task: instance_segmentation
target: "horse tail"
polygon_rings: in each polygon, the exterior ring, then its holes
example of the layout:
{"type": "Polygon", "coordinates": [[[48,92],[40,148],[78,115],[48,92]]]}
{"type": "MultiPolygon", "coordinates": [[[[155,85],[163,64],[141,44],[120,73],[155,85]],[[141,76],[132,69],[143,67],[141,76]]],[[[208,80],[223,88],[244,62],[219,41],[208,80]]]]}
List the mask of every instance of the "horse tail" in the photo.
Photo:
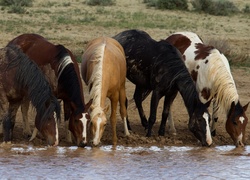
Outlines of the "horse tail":
{"type": "Polygon", "coordinates": [[[57,112],[56,113],[57,119],[60,119],[60,105],[57,100],[53,94],[50,86],[44,75],[39,67],[25,54],[15,45],[8,45],[7,47],[6,56],[9,62],[7,68],[16,68],[15,81],[17,89],[20,91],[23,89],[28,89],[28,94],[27,94],[29,98],[36,110],[38,115],[42,117],[42,121],[46,121],[53,111],[57,112]]]}

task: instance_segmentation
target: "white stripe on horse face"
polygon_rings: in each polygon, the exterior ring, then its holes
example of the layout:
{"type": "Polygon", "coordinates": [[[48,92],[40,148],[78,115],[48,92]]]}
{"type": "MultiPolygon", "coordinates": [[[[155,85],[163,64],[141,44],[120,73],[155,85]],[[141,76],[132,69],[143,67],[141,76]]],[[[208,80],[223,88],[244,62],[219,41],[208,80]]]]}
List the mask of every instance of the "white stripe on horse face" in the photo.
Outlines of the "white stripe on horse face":
{"type": "Polygon", "coordinates": [[[86,113],[83,113],[82,116],[83,117],[79,120],[82,122],[83,126],[82,138],[84,139],[84,143],[87,143],[87,122],[86,113]]]}
{"type": "Polygon", "coordinates": [[[204,112],[203,117],[205,119],[206,123],[206,143],[207,141],[208,145],[211,145],[212,144],[212,140],[209,124],[209,120],[208,122],[209,118],[209,116],[206,112],[205,114],[204,112]]]}
{"type": "Polygon", "coordinates": [[[241,116],[239,119],[239,120],[243,125],[243,123],[245,119],[245,118],[241,116]]]}
{"type": "Polygon", "coordinates": [[[100,125],[102,121],[103,120],[99,117],[98,116],[96,127],[95,138],[94,136],[93,143],[94,145],[98,145],[99,143],[100,129],[100,125]]]}
{"type": "Polygon", "coordinates": [[[59,143],[59,134],[58,130],[57,117],[55,111],[54,114],[55,123],[56,133],[56,140],[54,146],[57,146],[59,143]]]}

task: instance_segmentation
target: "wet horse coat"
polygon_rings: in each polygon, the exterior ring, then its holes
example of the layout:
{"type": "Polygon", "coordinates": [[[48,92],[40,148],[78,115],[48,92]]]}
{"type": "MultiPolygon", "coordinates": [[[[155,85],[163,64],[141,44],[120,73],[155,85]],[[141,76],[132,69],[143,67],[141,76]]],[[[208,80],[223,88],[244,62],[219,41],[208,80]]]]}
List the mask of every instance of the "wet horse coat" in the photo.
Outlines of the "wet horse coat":
{"type": "MultiPolygon", "coordinates": [[[[37,34],[23,34],[8,42],[11,44],[18,45],[26,55],[38,65],[43,71],[50,83],[54,90],[56,97],[63,100],[64,110],[64,117],[65,121],[69,121],[68,127],[65,128],[69,129],[72,133],[75,141],[78,146],[85,146],[87,143],[87,133],[86,135],[87,127],[87,123],[89,120],[89,116],[87,112],[90,102],[86,106],[84,101],[82,83],[80,78],[80,74],[78,64],[75,59],[70,50],[61,45],[55,45],[46,40],[45,38],[37,34]]],[[[23,116],[25,121],[27,122],[28,100],[22,106],[23,116]]],[[[30,128],[26,126],[25,128],[30,128]]]]}
{"type": "Polygon", "coordinates": [[[81,70],[83,79],[89,88],[90,96],[93,100],[92,104],[90,108],[91,124],[91,130],[93,137],[93,145],[95,146],[99,144],[105,128],[107,121],[106,115],[107,109],[105,106],[105,102],[107,97],[111,100],[111,114],[110,118],[111,122],[113,138],[112,138],[114,146],[117,144],[116,125],[116,110],[119,101],[120,107],[120,111],[121,117],[124,122],[125,135],[129,135],[126,117],[127,117],[126,102],[125,84],[126,78],[126,62],[124,53],[123,49],[117,41],[111,38],[105,37],[101,37],[93,40],[89,42],[83,55],[82,58],[81,70]]]}
{"type": "Polygon", "coordinates": [[[164,106],[161,123],[158,133],[162,137],[165,133],[166,122],[169,112],[170,106],[179,91],[183,99],[189,115],[189,128],[200,141],[201,141],[202,145],[209,145],[212,143],[209,126],[209,115],[207,110],[207,106],[199,101],[198,95],[191,77],[186,68],[177,49],[165,41],[160,41],[158,42],[152,39],[146,32],[137,30],[128,30],[120,33],[113,37],[123,46],[125,52],[127,64],[127,78],[137,86],[134,93],[134,98],[141,120],[142,125],[146,128],[148,128],[147,137],[151,136],[152,127],[156,120],[157,107],[160,99],[165,96],[164,106]],[[154,91],[151,98],[150,113],[149,120],[147,120],[142,107],[142,101],[148,96],[151,91],[154,91]]]}
{"type": "Polygon", "coordinates": [[[12,139],[16,116],[17,111],[24,97],[28,96],[36,110],[35,126],[45,137],[49,145],[58,145],[58,120],[60,117],[60,106],[56,99],[53,95],[49,84],[41,71],[36,64],[31,61],[24,53],[15,46],[8,46],[0,50],[0,105],[1,103],[0,112],[0,123],[3,124],[3,139],[4,143],[10,143],[12,139]]]}
{"type": "Polygon", "coordinates": [[[245,130],[248,120],[246,116],[245,111],[247,110],[248,104],[242,108],[239,98],[234,80],[231,74],[230,67],[227,58],[215,48],[211,46],[204,44],[197,34],[190,32],[178,32],[169,36],[166,40],[172,44],[179,49],[183,56],[184,62],[196,84],[196,88],[199,93],[200,100],[205,103],[213,101],[212,129],[212,132],[215,136],[215,123],[218,119],[218,110],[221,109],[225,112],[227,118],[226,125],[226,129],[229,134],[233,140],[236,146],[241,145],[242,147],[244,142],[245,136],[245,130]]]}

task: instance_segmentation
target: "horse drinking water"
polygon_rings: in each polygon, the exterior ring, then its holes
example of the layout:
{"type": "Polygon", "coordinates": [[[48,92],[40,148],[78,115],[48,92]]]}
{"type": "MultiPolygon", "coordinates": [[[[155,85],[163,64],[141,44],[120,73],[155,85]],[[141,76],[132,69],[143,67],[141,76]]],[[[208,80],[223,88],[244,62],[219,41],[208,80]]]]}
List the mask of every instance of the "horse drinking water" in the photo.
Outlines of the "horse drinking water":
{"type": "MultiPolygon", "coordinates": [[[[78,64],[70,50],[61,45],[55,45],[51,43],[43,37],[37,34],[22,34],[9,42],[9,44],[13,44],[19,46],[25,54],[41,68],[49,80],[51,87],[54,87],[54,92],[57,98],[63,100],[64,110],[64,119],[68,122],[66,128],[72,132],[74,139],[73,139],[78,146],[84,147],[87,143],[87,124],[90,119],[87,111],[91,102],[85,104],[84,101],[83,91],[78,64]]],[[[27,125],[27,114],[29,105],[29,101],[27,101],[22,104],[22,110],[24,119],[27,125]]],[[[27,129],[27,126],[23,127],[27,129]]]]}
{"type": "Polygon", "coordinates": [[[88,86],[90,94],[90,98],[92,98],[93,102],[90,108],[91,126],[91,130],[93,137],[93,145],[96,146],[99,144],[106,126],[107,122],[106,114],[107,110],[105,106],[106,97],[110,98],[111,104],[111,114],[110,118],[111,122],[113,138],[112,138],[114,146],[117,144],[116,125],[116,111],[119,100],[120,107],[120,111],[121,117],[124,122],[125,135],[129,135],[127,124],[127,120],[126,99],[125,87],[126,75],[126,62],[124,53],[123,49],[119,43],[115,40],[111,38],[107,37],[101,37],[93,40],[89,42],[84,53],[82,57],[82,62],[81,67],[82,73],[82,77],[85,82],[88,86]]]}
{"type": "MultiPolygon", "coordinates": [[[[226,130],[231,137],[234,142],[235,146],[244,146],[245,135],[245,131],[248,120],[245,113],[248,107],[249,103],[242,107],[240,102],[235,83],[231,74],[230,67],[227,58],[222,54],[215,48],[204,44],[197,34],[190,32],[178,32],[169,36],[166,40],[175,46],[182,53],[185,64],[189,71],[192,77],[196,84],[196,88],[199,93],[200,100],[204,103],[209,103],[213,100],[212,128],[212,134],[215,135],[215,123],[218,119],[218,110],[221,109],[225,112],[227,118],[226,123],[226,130]]],[[[171,118],[169,122],[172,122],[171,118]]]]}
{"type": "Polygon", "coordinates": [[[156,120],[157,107],[160,99],[165,95],[164,108],[162,114],[162,119],[158,133],[160,136],[164,136],[165,132],[166,121],[169,113],[170,106],[179,91],[183,99],[189,115],[189,128],[204,146],[213,144],[210,133],[209,124],[210,117],[206,105],[200,102],[196,89],[191,77],[180,56],[176,48],[165,41],[160,41],[158,42],[152,39],[146,32],[137,30],[128,30],[120,33],[113,37],[123,46],[125,52],[127,64],[127,78],[136,85],[134,94],[134,98],[141,120],[142,125],[147,129],[147,136],[150,137],[153,125],[156,120]],[[154,91],[151,98],[150,113],[149,120],[146,119],[141,102],[148,96],[151,91],[154,91]]]}
{"type": "Polygon", "coordinates": [[[56,99],[53,95],[49,84],[41,71],[35,63],[34,63],[20,50],[16,47],[10,45],[0,50],[0,94],[1,92],[0,101],[0,123],[3,124],[3,140],[3,144],[7,143],[7,144],[11,143],[12,139],[16,116],[17,111],[24,97],[27,96],[30,100],[35,108],[37,113],[35,119],[35,125],[36,127],[46,139],[48,144],[54,146],[58,145],[58,121],[60,117],[60,106],[56,99]]]}

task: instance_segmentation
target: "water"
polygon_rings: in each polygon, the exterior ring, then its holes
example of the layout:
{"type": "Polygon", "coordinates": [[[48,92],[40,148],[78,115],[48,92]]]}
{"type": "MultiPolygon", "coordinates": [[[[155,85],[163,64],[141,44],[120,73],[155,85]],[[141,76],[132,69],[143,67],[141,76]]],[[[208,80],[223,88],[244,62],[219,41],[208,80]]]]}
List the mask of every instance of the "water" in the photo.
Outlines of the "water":
{"type": "Polygon", "coordinates": [[[249,179],[250,175],[250,147],[240,148],[236,148],[233,146],[220,146],[211,148],[193,147],[175,147],[171,146],[158,147],[154,146],[148,147],[131,147],[119,146],[115,149],[112,149],[112,146],[103,146],[99,148],[79,148],[75,146],[67,147],[39,147],[17,144],[7,148],[0,148],[0,179],[84,179],[88,180],[115,179],[155,179],[159,180],[164,179],[172,180],[187,179],[201,179],[205,180],[222,179],[249,179]]]}

